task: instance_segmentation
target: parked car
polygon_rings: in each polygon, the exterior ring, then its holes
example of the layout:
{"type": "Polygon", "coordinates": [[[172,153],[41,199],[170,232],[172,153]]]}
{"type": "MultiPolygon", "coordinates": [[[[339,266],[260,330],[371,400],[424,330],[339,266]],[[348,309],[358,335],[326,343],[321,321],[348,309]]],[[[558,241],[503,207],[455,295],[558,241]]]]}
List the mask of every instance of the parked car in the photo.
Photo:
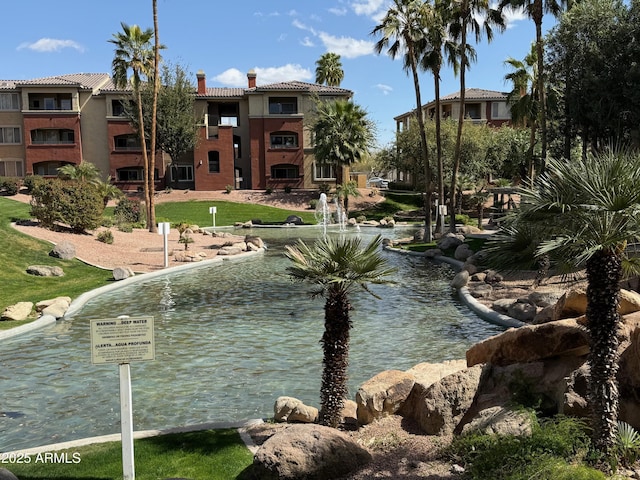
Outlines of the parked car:
{"type": "Polygon", "coordinates": [[[373,177],[368,180],[368,185],[369,187],[382,188],[388,188],[388,184],[389,184],[388,180],[380,177],[373,177]]]}

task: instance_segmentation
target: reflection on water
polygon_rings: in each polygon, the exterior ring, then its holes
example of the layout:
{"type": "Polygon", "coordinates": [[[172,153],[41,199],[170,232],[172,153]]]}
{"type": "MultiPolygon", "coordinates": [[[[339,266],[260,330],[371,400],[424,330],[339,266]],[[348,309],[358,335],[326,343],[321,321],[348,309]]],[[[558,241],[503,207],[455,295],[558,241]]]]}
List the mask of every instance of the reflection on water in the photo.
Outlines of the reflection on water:
{"type": "MultiPolygon", "coordinates": [[[[313,234],[313,230],[260,230],[254,232],[266,239],[269,247],[265,255],[238,262],[227,262],[142,282],[95,298],[72,318],[59,321],[56,325],[6,342],[0,353],[0,387],[4,416],[0,418],[0,452],[91,436],[119,432],[118,366],[91,364],[89,319],[122,316],[155,316],[156,361],[131,364],[135,430],[141,430],[215,421],[236,421],[272,415],[276,396],[289,395],[318,406],[322,354],[319,342],[323,329],[323,299],[309,299],[310,286],[291,282],[285,271],[287,263],[281,251],[287,235],[313,234]]],[[[353,324],[349,371],[352,396],[360,383],[384,369],[406,369],[420,362],[433,362],[462,357],[468,346],[480,339],[498,332],[499,328],[483,322],[453,299],[448,283],[453,273],[448,266],[432,264],[424,259],[384,253],[398,269],[393,284],[371,286],[381,301],[363,292],[353,294],[353,324]]],[[[362,232],[367,240],[373,234],[362,232]]]]}

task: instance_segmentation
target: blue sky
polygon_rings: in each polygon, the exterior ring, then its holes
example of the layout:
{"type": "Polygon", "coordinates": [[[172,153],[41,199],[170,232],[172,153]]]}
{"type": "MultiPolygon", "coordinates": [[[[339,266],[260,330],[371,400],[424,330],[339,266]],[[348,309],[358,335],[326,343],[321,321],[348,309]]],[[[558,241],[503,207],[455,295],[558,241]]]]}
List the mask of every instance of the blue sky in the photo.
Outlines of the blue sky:
{"type": "MultiPolygon", "coordinates": [[[[391,60],[386,54],[376,55],[372,48],[377,38],[370,35],[385,13],[389,0],[275,0],[237,0],[228,2],[216,0],[157,0],[161,42],[168,47],[162,55],[169,61],[183,65],[194,76],[199,69],[206,71],[208,87],[246,87],[246,72],[256,69],[258,84],[292,80],[315,82],[315,62],[324,53],[331,51],[341,55],[345,77],[341,86],[354,92],[354,101],[365,108],[377,125],[379,142],[382,146],[393,139],[395,128],[393,117],[416,107],[412,78],[404,72],[400,60],[391,60]]],[[[139,25],[144,28],[153,27],[152,0],[111,0],[104,2],[81,0],[57,0],[53,9],[50,0],[24,0],[3,5],[4,22],[0,35],[1,50],[0,79],[19,80],[71,73],[110,73],[114,46],[107,41],[121,29],[120,22],[139,25]]],[[[510,89],[503,76],[510,71],[503,64],[509,56],[520,59],[526,55],[535,36],[534,24],[522,15],[511,13],[505,33],[496,33],[493,42],[476,45],[477,61],[467,73],[467,87],[506,91],[510,89]]],[[[445,95],[459,90],[459,80],[447,69],[442,76],[441,94],[445,95]]],[[[423,104],[434,99],[433,77],[423,72],[420,77],[423,104]]],[[[552,24],[551,17],[545,17],[546,27],[552,24]]]]}

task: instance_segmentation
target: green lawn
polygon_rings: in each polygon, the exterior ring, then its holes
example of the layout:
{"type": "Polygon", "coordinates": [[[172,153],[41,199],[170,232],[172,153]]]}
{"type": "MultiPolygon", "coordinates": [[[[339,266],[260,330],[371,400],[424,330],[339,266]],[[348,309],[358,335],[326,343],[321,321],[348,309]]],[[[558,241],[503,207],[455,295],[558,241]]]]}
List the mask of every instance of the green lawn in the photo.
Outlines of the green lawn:
{"type": "MultiPolygon", "coordinates": [[[[69,296],[74,298],[82,293],[106,284],[112,276],[110,272],[89,266],[77,260],[61,260],[47,255],[51,250],[51,244],[28,236],[18,232],[9,225],[12,221],[29,218],[30,206],[4,197],[0,197],[0,265],[2,265],[2,286],[0,296],[0,310],[4,310],[9,305],[22,301],[36,302],[58,296],[69,296]],[[26,273],[27,267],[35,264],[57,266],[62,267],[65,273],[64,277],[36,277],[26,273]]],[[[0,329],[8,329],[27,322],[0,322],[0,329]]]]}
{"type": "MultiPolygon", "coordinates": [[[[164,435],[134,441],[134,457],[136,480],[155,480],[167,478],[187,478],[193,480],[228,480],[236,478],[252,464],[253,457],[242,441],[236,430],[212,430],[164,435]]],[[[122,480],[122,458],[121,445],[118,441],[56,452],[59,463],[55,463],[52,459],[45,463],[45,456],[29,455],[30,463],[18,465],[4,465],[22,480],[122,480]]]]}

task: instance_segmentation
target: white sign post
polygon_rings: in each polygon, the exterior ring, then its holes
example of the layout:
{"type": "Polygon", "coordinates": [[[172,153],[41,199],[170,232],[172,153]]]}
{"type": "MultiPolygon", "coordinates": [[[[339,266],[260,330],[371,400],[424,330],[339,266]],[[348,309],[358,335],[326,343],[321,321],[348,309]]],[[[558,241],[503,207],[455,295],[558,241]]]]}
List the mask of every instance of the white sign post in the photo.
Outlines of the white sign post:
{"type": "Polygon", "coordinates": [[[209,208],[209,213],[212,214],[212,223],[214,230],[216,226],[216,222],[215,218],[217,211],[217,207],[215,206],[213,206],[209,208]]]}
{"type": "Polygon", "coordinates": [[[164,268],[167,268],[169,264],[168,261],[168,237],[170,229],[170,222],[162,222],[158,224],[158,234],[163,235],[164,259],[164,268]]]}
{"type": "Polygon", "coordinates": [[[119,363],[120,402],[121,406],[121,432],[123,475],[124,480],[135,480],[133,433],[132,396],[131,386],[130,361],[155,360],[154,317],[134,317],[122,316],[117,318],[91,320],[90,330],[91,336],[91,355],[93,364],[119,363]]]}
{"type": "Polygon", "coordinates": [[[444,234],[444,228],[445,218],[447,214],[447,206],[445,205],[438,205],[438,209],[441,220],[440,225],[441,229],[441,233],[444,234]]]}

